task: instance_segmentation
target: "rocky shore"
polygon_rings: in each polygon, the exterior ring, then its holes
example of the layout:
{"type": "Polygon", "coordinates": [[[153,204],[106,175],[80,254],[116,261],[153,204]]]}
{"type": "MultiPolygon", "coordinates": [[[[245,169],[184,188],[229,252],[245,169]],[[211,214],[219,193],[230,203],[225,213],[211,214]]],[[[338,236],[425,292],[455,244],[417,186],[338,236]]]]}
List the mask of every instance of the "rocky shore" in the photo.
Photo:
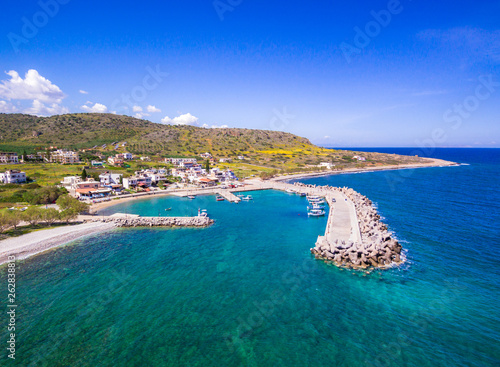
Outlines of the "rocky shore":
{"type": "Polygon", "coordinates": [[[97,222],[112,223],[117,227],[205,227],[214,223],[214,221],[207,217],[146,217],[132,216],[119,216],[97,217],[91,219],[88,221],[97,222]]]}
{"type": "Polygon", "coordinates": [[[331,262],[340,267],[359,269],[378,268],[384,268],[399,264],[405,261],[402,251],[402,247],[388,230],[386,225],[380,220],[380,216],[369,199],[352,189],[346,187],[340,188],[329,186],[315,186],[296,183],[295,186],[301,186],[314,187],[326,195],[333,190],[339,191],[349,200],[354,204],[357,219],[361,236],[361,242],[339,240],[329,241],[327,236],[320,236],[315,247],[310,250],[316,258],[331,262]]]}

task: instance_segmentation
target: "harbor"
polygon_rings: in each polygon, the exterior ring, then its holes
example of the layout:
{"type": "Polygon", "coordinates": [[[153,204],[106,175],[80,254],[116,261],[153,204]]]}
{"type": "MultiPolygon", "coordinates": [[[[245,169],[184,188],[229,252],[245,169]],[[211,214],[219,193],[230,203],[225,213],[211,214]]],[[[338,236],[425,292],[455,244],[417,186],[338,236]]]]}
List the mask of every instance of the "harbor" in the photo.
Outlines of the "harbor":
{"type": "MultiPolygon", "coordinates": [[[[262,190],[277,190],[304,197],[304,208],[307,215],[312,218],[319,216],[327,216],[327,223],[324,234],[319,234],[315,246],[311,251],[316,257],[341,267],[364,269],[372,267],[379,268],[386,268],[404,262],[401,246],[388,230],[386,225],[380,222],[380,218],[370,200],[350,188],[343,188],[327,186],[306,185],[299,182],[291,183],[284,182],[278,179],[270,180],[251,179],[236,187],[214,187],[195,189],[187,189],[167,193],[174,196],[189,198],[195,200],[198,195],[214,195],[217,201],[227,201],[235,204],[251,201],[253,197],[247,192],[262,190]]],[[[168,216],[161,219],[154,217],[147,219],[130,219],[130,214],[127,222],[122,219],[110,219],[122,225],[131,222],[126,226],[174,226],[168,216]]],[[[181,220],[182,225],[189,225],[190,221],[181,220]]],[[[205,226],[210,224],[197,224],[194,226],[205,226]]],[[[209,220],[205,211],[205,220],[209,220]]]]}

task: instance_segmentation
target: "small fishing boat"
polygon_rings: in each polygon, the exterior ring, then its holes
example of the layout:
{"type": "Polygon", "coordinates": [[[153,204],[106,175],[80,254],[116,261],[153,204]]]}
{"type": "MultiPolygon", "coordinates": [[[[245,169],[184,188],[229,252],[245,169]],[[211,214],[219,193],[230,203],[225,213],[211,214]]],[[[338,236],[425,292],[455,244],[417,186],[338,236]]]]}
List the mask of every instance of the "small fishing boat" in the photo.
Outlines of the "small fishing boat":
{"type": "Polygon", "coordinates": [[[325,201],[323,200],[318,200],[320,201],[311,202],[311,204],[322,205],[320,204],[325,204],[325,201]]]}
{"type": "Polygon", "coordinates": [[[291,189],[286,189],[285,191],[288,193],[295,193],[295,191],[291,189]]]}
{"type": "Polygon", "coordinates": [[[240,198],[244,198],[245,196],[240,194],[239,195],[235,195],[240,198]]]}
{"type": "Polygon", "coordinates": [[[297,194],[301,197],[305,197],[308,195],[306,193],[302,192],[301,192],[297,194]]]}
{"type": "Polygon", "coordinates": [[[166,208],[165,211],[169,211],[173,208],[166,208]]]}
{"type": "Polygon", "coordinates": [[[194,195],[188,195],[187,198],[191,199],[195,199],[197,197],[194,195]]]}
{"type": "Polygon", "coordinates": [[[308,212],[308,216],[319,217],[319,216],[323,216],[325,215],[325,211],[320,209],[313,209],[309,211],[308,212]]]}
{"type": "Polygon", "coordinates": [[[253,197],[250,195],[248,195],[242,198],[242,200],[244,200],[248,201],[253,200],[253,197]]]}
{"type": "Polygon", "coordinates": [[[205,209],[200,210],[199,208],[198,212],[198,216],[201,217],[207,217],[208,215],[208,213],[206,209],[205,209]]]}
{"type": "Polygon", "coordinates": [[[225,200],[223,196],[218,195],[217,197],[216,195],[216,201],[224,201],[225,200]]]}
{"type": "Polygon", "coordinates": [[[306,207],[308,208],[306,209],[310,210],[314,210],[318,209],[322,210],[326,208],[325,207],[324,205],[311,205],[306,207]]]}

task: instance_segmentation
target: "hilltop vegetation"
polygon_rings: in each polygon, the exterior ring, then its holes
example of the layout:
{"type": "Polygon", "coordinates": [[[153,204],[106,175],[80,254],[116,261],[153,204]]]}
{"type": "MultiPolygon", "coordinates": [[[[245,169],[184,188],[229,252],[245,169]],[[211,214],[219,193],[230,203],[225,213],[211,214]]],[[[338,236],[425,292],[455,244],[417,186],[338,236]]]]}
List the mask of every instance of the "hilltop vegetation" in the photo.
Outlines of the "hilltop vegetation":
{"type": "Polygon", "coordinates": [[[149,121],[137,119],[132,117],[110,114],[92,114],[83,113],[77,114],[58,115],[49,117],[39,117],[21,114],[0,114],[0,148],[9,147],[17,151],[28,148],[30,150],[46,146],[56,146],[60,148],[79,149],[126,141],[129,145],[128,149],[137,153],[170,155],[175,154],[197,154],[208,151],[231,152],[243,152],[273,148],[277,146],[290,147],[306,147],[313,146],[308,140],[288,133],[273,131],[228,128],[220,129],[211,129],[189,126],[176,126],[153,123],[149,121]]]}
{"type": "Polygon", "coordinates": [[[363,153],[367,162],[361,163],[352,159],[355,153],[321,148],[314,145],[307,139],[285,132],[236,128],[222,128],[212,129],[190,126],[176,126],[153,123],[148,121],[120,115],[79,113],[46,117],[39,117],[21,114],[0,114],[0,150],[32,153],[50,146],[69,149],[87,149],[92,153],[110,155],[120,152],[126,151],[136,154],[163,157],[199,157],[200,153],[209,152],[216,158],[233,158],[233,163],[225,166],[255,173],[261,171],[267,172],[271,170],[294,171],[317,165],[321,162],[334,163],[338,169],[376,165],[415,163],[421,162],[421,158],[372,153],[363,153]],[[244,156],[246,160],[238,161],[237,156],[244,156]],[[110,145],[117,142],[122,143],[117,147],[110,145]]]}

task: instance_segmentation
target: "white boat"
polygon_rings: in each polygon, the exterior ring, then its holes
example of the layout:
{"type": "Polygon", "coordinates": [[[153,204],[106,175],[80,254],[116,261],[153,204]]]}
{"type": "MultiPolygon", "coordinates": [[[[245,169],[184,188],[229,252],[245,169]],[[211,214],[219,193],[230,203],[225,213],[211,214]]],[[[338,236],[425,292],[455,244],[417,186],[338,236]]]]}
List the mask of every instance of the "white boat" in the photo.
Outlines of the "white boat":
{"type": "Polygon", "coordinates": [[[322,198],[320,196],[316,196],[310,195],[312,196],[307,196],[307,199],[310,200],[318,200],[322,198]]]}
{"type": "Polygon", "coordinates": [[[198,216],[201,217],[207,217],[208,215],[207,210],[205,209],[200,210],[199,208],[198,212],[198,216]]]}
{"type": "Polygon", "coordinates": [[[301,193],[296,193],[301,197],[305,197],[308,195],[306,193],[300,192],[301,193]]]}
{"type": "Polygon", "coordinates": [[[242,200],[247,200],[245,201],[253,200],[253,197],[250,195],[246,195],[248,196],[242,197],[242,200]]]}
{"type": "Polygon", "coordinates": [[[315,204],[308,206],[307,209],[310,210],[314,210],[318,209],[322,210],[326,208],[325,207],[324,205],[313,205],[315,204]]]}
{"type": "Polygon", "coordinates": [[[313,200],[309,200],[309,203],[315,205],[313,204],[320,205],[318,204],[323,204],[326,202],[322,199],[317,199],[313,200]]]}
{"type": "Polygon", "coordinates": [[[316,217],[323,216],[325,215],[325,211],[321,209],[313,209],[309,211],[308,212],[308,216],[312,216],[316,217]]]}
{"type": "Polygon", "coordinates": [[[194,195],[188,195],[187,198],[191,199],[195,199],[197,197],[194,195]]]}
{"type": "Polygon", "coordinates": [[[288,193],[295,193],[295,191],[291,189],[286,189],[285,191],[288,193]]]}

